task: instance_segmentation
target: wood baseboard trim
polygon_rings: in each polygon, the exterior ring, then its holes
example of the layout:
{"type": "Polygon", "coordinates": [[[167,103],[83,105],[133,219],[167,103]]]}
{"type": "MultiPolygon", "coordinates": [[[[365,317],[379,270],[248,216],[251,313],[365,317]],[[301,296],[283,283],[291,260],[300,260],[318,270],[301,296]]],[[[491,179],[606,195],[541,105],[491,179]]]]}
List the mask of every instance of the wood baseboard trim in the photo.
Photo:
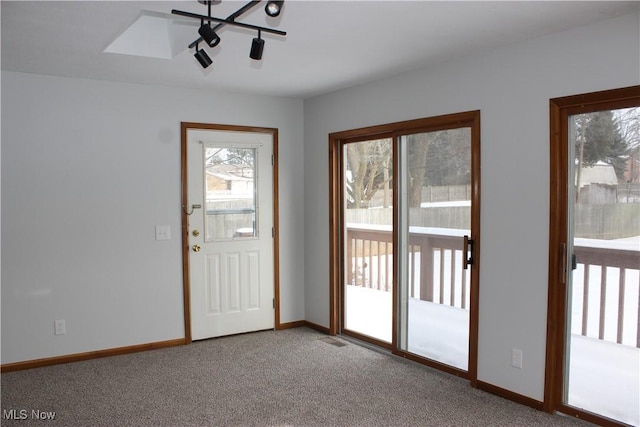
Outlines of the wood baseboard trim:
{"type": "Polygon", "coordinates": [[[477,383],[477,388],[484,391],[497,395],[504,398],[533,408],[542,411],[544,410],[544,406],[543,402],[539,401],[494,385],[478,380],[477,383]]]}
{"type": "MultiPolygon", "coordinates": [[[[88,360],[105,357],[121,355],[188,344],[190,344],[185,338],[137,345],[73,354],[25,361],[5,364],[0,365],[0,373],[17,371],[42,367],[88,360]]],[[[307,327],[329,335],[329,328],[324,327],[305,320],[290,322],[278,324],[275,329],[280,330],[302,327],[307,327]]]]}
{"type": "Polygon", "coordinates": [[[303,326],[310,328],[328,335],[331,335],[330,330],[329,328],[319,325],[316,324],[305,320],[304,322],[303,320],[303,326]]]}
{"type": "Polygon", "coordinates": [[[301,320],[300,321],[296,321],[283,323],[279,323],[276,327],[275,329],[278,330],[283,330],[295,328],[304,327],[305,325],[305,321],[301,320]]]}
{"type": "Polygon", "coordinates": [[[303,327],[307,327],[329,335],[331,334],[329,328],[324,327],[308,321],[304,320],[300,320],[296,321],[278,324],[275,329],[278,330],[282,330],[303,327]]]}
{"type": "Polygon", "coordinates": [[[105,357],[121,355],[164,348],[185,345],[185,338],[179,339],[122,347],[60,356],[5,364],[0,366],[0,373],[17,371],[42,367],[88,360],[105,357]]]}

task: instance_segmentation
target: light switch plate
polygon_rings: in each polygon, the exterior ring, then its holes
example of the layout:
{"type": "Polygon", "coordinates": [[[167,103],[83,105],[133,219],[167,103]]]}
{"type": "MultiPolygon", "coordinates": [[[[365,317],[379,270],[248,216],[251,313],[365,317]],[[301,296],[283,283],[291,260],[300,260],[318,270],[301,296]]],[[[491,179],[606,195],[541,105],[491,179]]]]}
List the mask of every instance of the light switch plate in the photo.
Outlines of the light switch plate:
{"type": "Polygon", "coordinates": [[[66,324],[65,320],[59,319],[54,321],[54,334],[57,335],[62,335],[66,334],[66,324]]]}
{"type": "Polygon", "coordinates": [[[171,232],[170,227],[169,225],[159,225],[155,227],[155,236],[156,240],[170,240],[171,236],[171,232]]]}
{"type": "Polygon", "coordinates": [[[515,349],[512,349],[512,361],[511,363],[514,368],[522,369],[523,367],[523,354],[522,350],[513,348],[515,349]]]}

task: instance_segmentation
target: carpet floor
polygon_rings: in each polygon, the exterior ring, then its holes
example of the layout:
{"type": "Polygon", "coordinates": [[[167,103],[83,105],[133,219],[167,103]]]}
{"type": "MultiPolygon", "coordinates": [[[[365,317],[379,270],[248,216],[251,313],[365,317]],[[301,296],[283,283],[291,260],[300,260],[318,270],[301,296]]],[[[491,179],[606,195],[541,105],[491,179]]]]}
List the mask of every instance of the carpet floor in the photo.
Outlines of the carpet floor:
{"type": "Polygon", "coordinates": [[[550,415],[470,387],[468,381],[335,337],[329,337],[305,327],[281,331],[267,331],[195,342],[189,345],[1,374],[2,426],[48,425],[38,417],[55,415],[51,425],[78,426],[501,426],[585,426],[583,422],[567,417],[550,415]]]}

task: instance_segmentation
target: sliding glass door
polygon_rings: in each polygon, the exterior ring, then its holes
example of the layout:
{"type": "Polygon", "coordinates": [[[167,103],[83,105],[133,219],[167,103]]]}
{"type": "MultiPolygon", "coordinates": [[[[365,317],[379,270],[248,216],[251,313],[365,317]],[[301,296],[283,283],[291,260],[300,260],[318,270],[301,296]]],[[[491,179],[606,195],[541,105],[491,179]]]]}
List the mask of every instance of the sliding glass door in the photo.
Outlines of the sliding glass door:
{"type": "Polygon", "coordinates": [[[393,301],[392,297],[393,275],[393,216],[392,203],[393,199],[392,142],[391,138],[377,139],[346,143],[343,147],[344,166],[343,171],[343,207],[345,260],[343,298],[344,298],[343,323],[344,330],[387,343],[392,342],[392,323],[393,301]]]}
{"type": "Polygon", "coordinates": [[[400,225],[401,277],[399,289],[401,322],[400,349],[416,355],[466,371],[468,367],[469,346],[470,268],[465,242],[470,240],[472,202],[471,197],[471,127],[414,133],[400,136],[400,164],[399,185],[402,196],[399,201],[400,225]]]}
{"type": "Polygon", "coordinates": [[[638,127],[640,123],[640,108],[626,108],[573,115],[568,118],[570,159],[569,166],[569,226],[568,251],[572,262],[567,284],[567,333],[565,359],[567,370],[565,378],[564,400],[569,405],[633,425],[640,425],[640,332],[639,328],[640,218],[640,184],[638,180],[638,167],[633,163],[639,161],[640,138],[638,127]]]}
{"type": "Polygon", "coordinates": [[[331,200],[331,249],[332,305],[331,332],[346,334],[387,348],[400,355],[468,378],[475,384],[477,359],[477,343],[479,239],[479,112],[474,111],[330,134],[331,200]]]}
{"type": "Polygon", "coordinates": [[[630,87],[552,99],[550,103],[551,135],[549,298],[545,410],[560,411],[599,425],[640,425],[640,238],[640,86],[630,87]]]}

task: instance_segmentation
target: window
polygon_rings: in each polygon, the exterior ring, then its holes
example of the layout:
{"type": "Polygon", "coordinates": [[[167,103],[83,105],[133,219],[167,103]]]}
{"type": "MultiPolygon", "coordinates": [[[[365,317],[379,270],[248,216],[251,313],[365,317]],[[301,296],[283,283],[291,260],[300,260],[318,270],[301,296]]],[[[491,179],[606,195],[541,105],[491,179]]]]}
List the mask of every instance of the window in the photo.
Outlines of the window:
{"type": "Polygon", "coordinates": [[[221,145],[204,144],[205,189],[205,212],[206,216],[205,227],[205,242],[223,239],[253,237],[257,236],[256,223],[256,214],[257,198],[254,182],[257,170],[255,162],[257,147],[229,147],[221,145]]]}

